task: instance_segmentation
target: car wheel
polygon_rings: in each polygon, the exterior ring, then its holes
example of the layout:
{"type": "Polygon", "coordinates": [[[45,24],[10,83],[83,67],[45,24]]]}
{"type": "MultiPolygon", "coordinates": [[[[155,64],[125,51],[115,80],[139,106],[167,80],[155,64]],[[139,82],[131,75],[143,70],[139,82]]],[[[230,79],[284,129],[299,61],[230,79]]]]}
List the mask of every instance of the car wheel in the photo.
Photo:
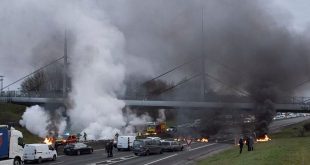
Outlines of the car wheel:
{"type": "Polygon", "coordinates": [[[163,154],[163,150],[159,150],[161,151],[158,153],[163,154]]]}
{"type": "Polygon", "coordinates": [[[137,156],[138,156],[138,153],[133,153],[137,156]]]}
{"type": "Polygon", "coordinates": [[[55,161],[56,159],[56,155],[53,155],[53,159],[51,160],[55,161]]]}
{"type": "Polygon", "coordinates": [[[81,154],[79,150],[77,150],[77,155],[80,155],[81,154]]]}
{"type": "Polygon", "coordinates": [[[183,149],[185,148],[181,147],[181,151],[183,151],[183,149]]]}
{"type": "Polygon", "coordinates": [[[42,163],[42,158],[40,156],[37,162],[39,163],[37,164],[40,164],[42,163]]]}
{"type": "Polygon", "coordinates": [[[148,150],[145,152],[145,156],[151,155],[150,154],[150,152],[148,150]]]}
{"type": "Polygon", "coordinates": [[[19,158],[15,158],[13,164],[16,165],[21,165],[21,160],[19,158]]]}

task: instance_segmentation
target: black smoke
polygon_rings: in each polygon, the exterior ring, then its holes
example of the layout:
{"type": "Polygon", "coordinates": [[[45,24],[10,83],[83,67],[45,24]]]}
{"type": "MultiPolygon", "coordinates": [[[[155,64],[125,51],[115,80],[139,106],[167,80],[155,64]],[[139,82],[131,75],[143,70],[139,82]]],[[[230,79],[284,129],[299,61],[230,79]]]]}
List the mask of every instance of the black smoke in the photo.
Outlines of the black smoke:
{"type": "MultiPolygon", "coordinates": [[[[283,97],[294,95],[296,85],[308,79],[310,50],[307,44],[309,40],[304,33],[294,31],[288,17],[289,13],[282,14],[283,10],[267,1],[255,1],[239,0],[235,1],[225,0],[213,0],[189,1],[183,0],[155,1],[133,0],[129,2],[119,1],[113,1],[114,3],[101,3],[111,17],[111,21],[123,32],[127,42],[126,49],[130,54],[148,61],[152,71],[150,75],[164,72],[171,67],[193,58],[202,60],[201,56],[203,53],[206,66],[204,72],[221,81],[221,83],[207,76],[207,93],[230,94],[236,94],[236,89],[243,91],[255,104],[253,113],[256,117],[256,131],[265,132],[275,112],[274,103],[280,102],[283,97]]],[[[162,78],[175,82],[194,73],[199,72],[199,63],[195,63],[191,68],[179,71],[162,78]]],[[[199,78],[192,81],[191,87],[178,88],[177,94],[191,98],[200,94],[191,92],[199,83],[199,78]]]]}

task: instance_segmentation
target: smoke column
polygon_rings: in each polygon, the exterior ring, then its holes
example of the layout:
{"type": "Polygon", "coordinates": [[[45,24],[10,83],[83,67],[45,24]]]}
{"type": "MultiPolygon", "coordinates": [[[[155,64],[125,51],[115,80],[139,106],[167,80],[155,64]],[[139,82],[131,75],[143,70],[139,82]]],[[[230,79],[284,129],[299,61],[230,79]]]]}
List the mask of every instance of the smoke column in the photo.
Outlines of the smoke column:
{"type": "MultiPolygon", "coordinates": [[[[76,24],[70,25],[70,32],[74,33],[75,41],[73,49],[70,68],[70,72],[72,77],[72,93],[70,93],[70,97],[73,101],[73,108],[69,110],[69,114],[73,130],[78,130],[82,128],[89,134],[91,139],[95,139],[110,138],[114,136],[115,132],[119,132],[120,128],[125,125],[124,119],[122,113],[122,109],[125,105],[123,101],[116,99],[116,94],[121,91],[124,87],[123,83],[125,75],[125,69],[123,64],[118,60],[124,58],[124,52],[123,51],[124,39],[121,33],[106,20],[98,20],[98,18],[83,13],[80,9],[75,20],[76,24]]],[[[99,13],[103,15],[105,13],[99,13]]]]}

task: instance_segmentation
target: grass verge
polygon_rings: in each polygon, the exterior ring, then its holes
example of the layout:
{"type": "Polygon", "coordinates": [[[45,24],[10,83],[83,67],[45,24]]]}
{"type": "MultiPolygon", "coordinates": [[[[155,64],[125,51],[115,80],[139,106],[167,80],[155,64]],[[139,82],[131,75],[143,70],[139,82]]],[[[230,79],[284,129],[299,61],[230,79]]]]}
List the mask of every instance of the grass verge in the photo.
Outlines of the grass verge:
{"type": "Polygon", "coordinates": [[[310,164],[310,132],[306,132],[302,138],[300,135],[300,131],[302,127],[305,123],[310,123],[310,121],[308,120],[301,123],[287,127],[280,132],[270,135],[271,141],[267,142],[259,143],[254,144],[254,151],[250,152],[248,151],[245,145],[242,154],[239,154],[239,148],[240,147],[236,146],[221,153],[217,154],[199,162],[198,165],[244,165],[248,164],[255,165],[292,165],[296,164],[301,165],[305,165],[310,164]]]}

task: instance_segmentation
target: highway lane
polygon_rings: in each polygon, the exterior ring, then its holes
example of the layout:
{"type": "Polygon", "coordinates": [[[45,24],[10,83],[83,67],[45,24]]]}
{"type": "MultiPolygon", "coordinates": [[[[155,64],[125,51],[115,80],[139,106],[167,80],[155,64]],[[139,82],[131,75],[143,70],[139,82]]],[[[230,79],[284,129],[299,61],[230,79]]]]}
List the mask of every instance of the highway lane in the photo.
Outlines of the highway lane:
{"type": "MultiPolygon", "coordinates": [[[[55,165],[59,164],[70,165],[104,165],[108,164],[127,165],[166,165],[170,164],[174,165],[183,164],[195,164],[195,160],[200,157],[205,156],[224,149],[228,148],[232,146],[232,144],[216,143],[208,142],[210,143],[194,143],[191,145],[191,149],[185,151],[179,152],[169,152],[162,154],[146,156],[135,156],[132,152],[128,151],[119,152],[115,150],[113,158],[108,158],[104,149],[95,150],[93,154],[89,154],[77,156],[69,156],[63,155],[59,156],[56,161],[51,161],[45,162],[42,164],[55,165]]],[[[274,121],[270,126],[270,130],[273,131],[281,129],[283,127],[309,119],[310,117],[301,117],[295,118],[274,121]]]]}
{"type": "MultiPolygon", "coordinates": [[[[140,157],[136,159],[132,159],[125,162],[115,163],[117,165],[178,165],[191,164],[195,163],[196,159],[202,156],[205,156],[212,153],[213,152],[228,148],[232,146],[232,144],[214,143],[195,143],[190,149],[180,152],[169,152],[161,155],[141,156],[140,157]]],[[[100,165],[102,164],[98,164],[96,165],[100,165]]]]}
{"type": "Polygon", "coordinates": [[[307,117],[300,117],[285,119],[279,120],[275,120],[270,124],[269,129],[271,133],[272,133],[282,130],[280,129],[290,125],[294,124],[310,119],[310,116],[305,116],[307,117]]]}
{"type": "Polygon", "coordinates": [[[46,161],[41,164],[54,165],[59,165],[57,164],[66,165],[97,165],[116,164],[131,165],[156,164],[160,163],[161,164],[175,164],[174,160],[177,159],[179,163],[182,162],[187,162],[191,161],[196,158],[209,153],[213,151],[218,150],[224,147],[230,147],[232,144],[208,143],[192,143],[190,149],[186,149],[185,151],[175,152],[166,152],[162,154],[159,154],[147,156],[136,156],[130,151],[125,151],[119,152],[115,149],[113,158],[108,158],[104,149],[95,150],[93,154],[88,154],[77,156],[69,156],[63,155],[59,156],[56,161],[46,161]]]}

